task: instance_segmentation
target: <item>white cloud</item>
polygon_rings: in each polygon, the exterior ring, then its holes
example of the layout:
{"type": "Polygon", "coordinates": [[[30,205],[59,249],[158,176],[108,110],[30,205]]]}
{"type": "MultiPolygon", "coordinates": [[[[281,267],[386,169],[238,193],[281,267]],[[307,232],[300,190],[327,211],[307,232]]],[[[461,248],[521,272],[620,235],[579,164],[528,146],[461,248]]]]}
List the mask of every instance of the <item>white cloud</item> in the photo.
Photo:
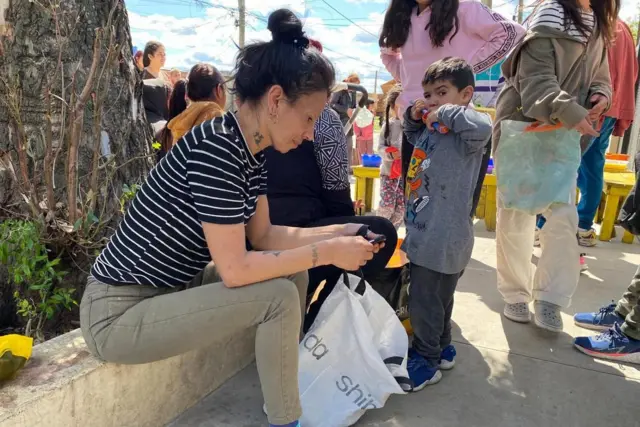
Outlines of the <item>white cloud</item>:
{"type": "MultiPolygon", "coordinates": [[[[129,13],[133,44],[141,49],[148,40],[159,40],[164,44],[167,50],[166,68],[176,67],[185,71],[198,62],[211,62],[223,71],[229,71],[233,68],[234,60],[237,51],[238,31],[236,25],[236,0],[221,0],[221,5],[227,7],[211,7],[202,10],[201,17],[177,18],[172,16],[155,14],[146,17],[133,12],[129,13]]],[[[322,19],[315,17],[303,18],[305,30],[309,36],[318,40],[326,47],[325,53],[333,62],[337,71],[337,76],[340,80],[353,71],[362,75],[362,80],[369,90],[373,90],[374,78],[376,69],[386,76],[380,75],[379,83],[384,82],[388,76],[379,58],[377,43],[377,38],[367,33],[354,24],[339,27],[326,25],[322,19]]],[[[247,0],[247,9],[252,13],[247,15],[246,42],[271,39],[270,31],[266,30],[264,21],[270,11],[280,7],[288,7],[300,14],[304,15],[304,6],[302,2],[291,4],[284,3],[280,0],[247,0]]],[[[358,23],[375,35],[382,24],[383,15],[379,13],[369,15],[370,20],[358,23]]]]}
{"type": "Polygon", "coordinates": [[[628,22],[638,19],[640,14],[640,2],[637,0],[622,0],[622,3],[620,13],[620,17],[628,22]]]}

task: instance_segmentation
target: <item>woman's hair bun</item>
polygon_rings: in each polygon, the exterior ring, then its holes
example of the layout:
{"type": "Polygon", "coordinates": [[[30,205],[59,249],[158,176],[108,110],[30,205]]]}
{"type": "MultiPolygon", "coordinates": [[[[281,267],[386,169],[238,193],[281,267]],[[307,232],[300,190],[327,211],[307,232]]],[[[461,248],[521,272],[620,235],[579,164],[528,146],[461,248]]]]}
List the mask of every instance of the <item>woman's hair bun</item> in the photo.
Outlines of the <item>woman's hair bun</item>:
{"type": "Polygon", "coordinates": [[[309,41],[304,32],[301,20],[289,9],[280,9],[271,13],[268,20],[267,28],[271,32],[273,41],[276,42],[299,45],[300,47],[305,48],[309,45],[309,41]]]}

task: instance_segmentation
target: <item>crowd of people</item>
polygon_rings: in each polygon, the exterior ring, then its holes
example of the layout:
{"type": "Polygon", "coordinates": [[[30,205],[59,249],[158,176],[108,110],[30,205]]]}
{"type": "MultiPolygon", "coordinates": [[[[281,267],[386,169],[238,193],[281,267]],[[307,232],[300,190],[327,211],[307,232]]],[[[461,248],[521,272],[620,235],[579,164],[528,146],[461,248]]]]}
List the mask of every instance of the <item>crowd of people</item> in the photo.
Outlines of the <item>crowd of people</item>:
{"type": "MultiPolygon", "coordinates": [[[[474,0],[391,0],[379,38],[383,63],[400,85],[388,93],[378,148],[381,158],[381,202],[376,216],[355,216],[348,175],[361,154],[373,153],[373,125],[359,126],[345,135],[344,128],[355,108],[356,98],[348,91],[331,94],[336,74],[319,41],[307,38],[296,14],[283,8],[269,15],[270,41],[251,43],[239,51],[234,72],[235,111],[225,111],[227,88],[221,73],[210,64],[195,64],[185,80],[176,75],[171,83],[160,75],[166,56],[163,44],[152,41],[134,58],[143,78],[145,111],[163,154],[134,198],[121,224],[93,266],[81,304],[81,327],[89,348],[98,358],[117,363],[148,363],[204,346],[225,334],[237,334],[257,326],[256,360],[270,426],[298,426],[301,410],[298,393],[298,342],[344,271],[362,270],[367,279],[385,268],[396,247],[398,226],[407,226],[402,248],[410,260],[409,312],[414,334],[407,365],[415,392],[442,379],[442,370],[454,368],[456,351],[451,342],[451,317],[457,283],[470,260],[474,242],[472,220],[491,153],[498,146],[502,121],[558,123],[581,134],[584,157],[577,183],[585,199],[575,211],[574,192],[542,213],[536,230],[536,216],[498,205],[497,240],[497,286],[505,301],[504,317],[517,322],[530,322],[529,304],[533,302],[535,325],[551,331],[562,331],[561,310],[569,305],[579,279],[579,244],[590,245],[594,194],[601,192],[604,155],[611,132],[623,133],[633,116],[633,82],[638,69],[629,28],[618,18],[619,0],[542,0],[522,27],[474,0]],[[502,61],[505,83],[496,102],[496,120],[470,106],[476,89],[474,75],[502,61]],[[529,258],[537,234],[543,251],[535,275],[529,258]],[[381,234],[387,242],[372,243],[381,234]]],[[[578,326],[604,331],[600,336],[576,338],[577,349],[598,357],[640,362],[640,268],[621,302],[574,316],[578,326]]],[[[359,84],[357,74],[345,81],[359,84]]]]}

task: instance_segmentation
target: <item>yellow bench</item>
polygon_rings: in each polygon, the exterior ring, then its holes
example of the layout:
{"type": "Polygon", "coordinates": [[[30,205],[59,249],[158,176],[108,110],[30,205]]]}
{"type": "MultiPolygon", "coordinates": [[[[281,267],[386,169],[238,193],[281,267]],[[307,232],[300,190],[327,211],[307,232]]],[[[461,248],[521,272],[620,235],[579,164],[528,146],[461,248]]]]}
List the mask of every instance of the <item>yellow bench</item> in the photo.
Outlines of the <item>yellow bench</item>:
{"type": "MultiPolygon", "coordinates": [[[[629,193],[635,183],[635,175],[631,172],[604,172],[603,203],[599,209],[600,214],[597,214],[597,218],[602,217],[601,227],[599,238],[602,242],[611,240],[614,230],[615,224],[619,210],[620,204],[629,193]]],[[[496,176],[487,174],[485,178],[483,186],[483,200],[479,205],[475,215],[479,218],[484,218],[485,224],[487,231],[495,231],[496,225],[497,208],[496,191],[496,176]]],[[[634,236],[625,231],[622,240],[625,243],[633,243],[634,236]]]]}
{"type": "Polygon", "coordinates": [[[374,180],[380,177],[380,168],[358,166],[353,166],[353,174],[356,179],[355,190],[356,196],[355,198],[356,202],[361,201],[364,203],[364,212],[370,212],[373,208],[373,200],[374,180]]]}
{"type": "Polygon", "coordinates": [[[497,207],[496,184],[497,186],[496,175],[492,174],[487,174],[484,179],[483,184],[483,188],[480,201],[476,210],[476,217],[484,220],[487,231],[495,231],[496,227],[497,207]]]}
{"type": "Polygon", "coordinates": [[[495,122],[495,116],[496,110],[493,108],[478,107],[474,107],[475,110],[481,112],[488,113],[491,118],[492,121],[495,122]]]}
{"type": "MultiPolygon", "coordinates": [[[[609,241],[612,237],[620,203],[629,193],[635,183],[635,174],[631,172],[604,172],[604,187],[603,191],[605,196],[605,204],[599,239],[602,241],[609,241]]],[[[633,243],[634,239],[633,235],[625,231],[622,240],[625,243],[633,243]]]]}

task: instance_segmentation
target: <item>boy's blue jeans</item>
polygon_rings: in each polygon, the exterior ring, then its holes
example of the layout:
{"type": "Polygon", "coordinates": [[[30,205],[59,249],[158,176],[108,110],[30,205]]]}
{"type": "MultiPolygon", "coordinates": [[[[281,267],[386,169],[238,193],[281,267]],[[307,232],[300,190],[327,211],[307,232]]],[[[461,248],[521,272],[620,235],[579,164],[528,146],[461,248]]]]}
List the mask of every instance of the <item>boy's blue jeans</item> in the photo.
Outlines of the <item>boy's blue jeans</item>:
{"type": "MultiPolygon", "coordinates": [[[[591,229],[596,212],[600,203],[603,186],[603,175],[605,163],[605,154],[609,143],[609,139],[613,132],[616,121],[616,118],[605,117],[598,137],[594,138],[591,144],[583,154],[578,172],[578,176],[577,185],[580,191],[580,200],[577,207],[579,219],[578,225],[580,229],[587,230],[591,229]]],[[[539,214],[537,223],[537,227],[541,229],[546,219],[539,214]]]]}

